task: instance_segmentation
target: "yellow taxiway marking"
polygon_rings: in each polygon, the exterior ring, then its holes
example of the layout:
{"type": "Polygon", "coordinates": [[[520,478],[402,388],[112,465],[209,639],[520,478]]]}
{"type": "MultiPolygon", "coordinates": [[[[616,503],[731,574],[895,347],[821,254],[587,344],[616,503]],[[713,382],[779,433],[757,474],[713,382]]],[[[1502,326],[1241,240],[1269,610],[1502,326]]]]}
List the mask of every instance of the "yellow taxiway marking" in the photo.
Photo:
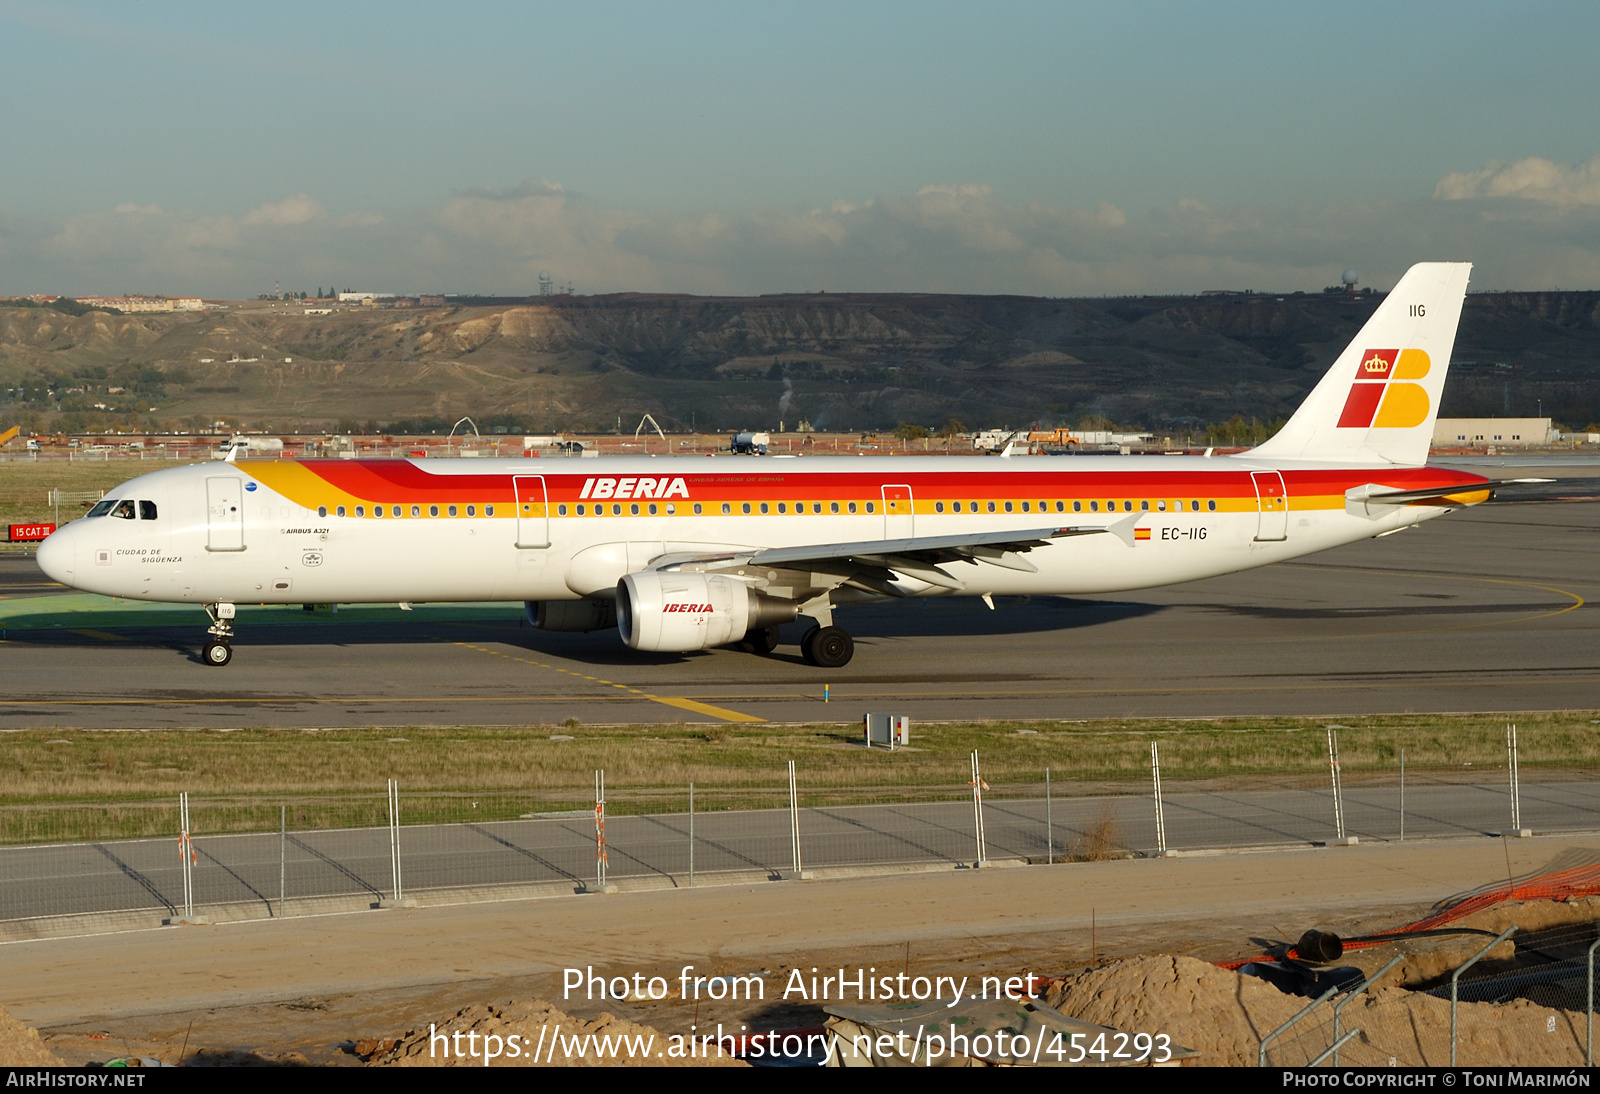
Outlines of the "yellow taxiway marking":
{"type": "Polygon", "coordinates": [[[764,722],[764,718],[714,706],[681,697],[655,695],[636,688],[587,675],[550,664],[512,655],[467,642],[457,642],[456,645],[490,655],[602,684],[647,700],[732,722],[747,723],[764,722]]]}

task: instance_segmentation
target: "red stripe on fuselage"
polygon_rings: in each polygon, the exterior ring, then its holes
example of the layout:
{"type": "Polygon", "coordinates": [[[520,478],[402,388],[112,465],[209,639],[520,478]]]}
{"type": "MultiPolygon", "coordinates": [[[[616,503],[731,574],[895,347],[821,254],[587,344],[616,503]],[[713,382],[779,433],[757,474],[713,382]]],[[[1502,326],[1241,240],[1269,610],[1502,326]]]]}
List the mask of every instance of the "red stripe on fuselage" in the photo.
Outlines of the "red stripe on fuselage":
{"type": "MultiPolygon", "coordinates": [[[[868,468],[848,472],[817,469],[776,472],[628,475],[612,472],[542,473],[551,503],[578,501],[588,481],[655,478],[654,499],[662,499],[673,480],[684,479],[690,501],[854,500],[878,498],[883,485],[909,485],[914,497],[925,499],[1022,499],[1255,498],[1256,492],[1250,470],[1180,470],[1076,471],[1066,468],[1037,471],[907,471],[903,465],[878,471],[868,468]]],[[[515,473],[435,474],[407,460],[323,461],[296,461],[323,481],[352,496],[376,502],[435,503],[496,501],[513,499],[513,478],[541,474],[533,468],[515,473]]],[[[1440,468],[1392,469],[1336,468],[1325,470],[1283,470],[1289,497],[1339,494],[1352,487],[1368,483],[1411,490],[1456,485],[1468,488],[1486,481],[1483,477],[1440,468]]]]}

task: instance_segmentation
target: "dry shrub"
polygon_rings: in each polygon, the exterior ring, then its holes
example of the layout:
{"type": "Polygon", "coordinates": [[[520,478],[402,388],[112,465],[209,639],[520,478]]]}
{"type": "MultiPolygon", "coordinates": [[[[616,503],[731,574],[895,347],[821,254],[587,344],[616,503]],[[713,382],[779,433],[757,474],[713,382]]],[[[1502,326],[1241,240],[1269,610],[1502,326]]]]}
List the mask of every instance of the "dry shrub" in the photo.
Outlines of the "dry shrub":
{"type": "Polygon", "coordinates": [[[1069,845],[1067,857],[1069,861],[1102,861],[1122,857],[1125,852],[1122,833],[1110,804],[1106,803],[1099,814],[1087,823],[1082,834],[1069,845]]]}

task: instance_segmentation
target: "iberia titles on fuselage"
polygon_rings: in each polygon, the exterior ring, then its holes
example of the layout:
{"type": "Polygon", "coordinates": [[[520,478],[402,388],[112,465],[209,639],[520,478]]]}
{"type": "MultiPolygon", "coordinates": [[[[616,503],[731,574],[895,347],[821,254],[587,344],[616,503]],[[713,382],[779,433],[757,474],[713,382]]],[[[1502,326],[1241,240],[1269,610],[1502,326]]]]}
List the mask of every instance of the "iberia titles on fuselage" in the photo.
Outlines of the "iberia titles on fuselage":
{"type": "Polygon", "coordinates": [[[1423,466],[1470,266],[1436,263],[1413,266],[1279,435],[1253,451],[1234,456],[1071,457],[839,457],[625,458],[536,464],[526,460],[243,460],[170,469],[133,479],[44,542],[37,557],[48,574],[72,587],[115,596],[203,604],[213,620],[205,660],[228,663],[235,604],[524,600],[538,625],[554,631],[616,627],[635,649],[687,651],[736,642],[771,650],[780,625],[804,616],[814,621],[801,645],[808,661],[829,667],[848,662],[853,644],[831,614],[837,605],[899,596],[1073,594],[1130,590],[1234,572],[1385,534],[1486,499],[1495,483],[1471,474],[1423,466]]]}

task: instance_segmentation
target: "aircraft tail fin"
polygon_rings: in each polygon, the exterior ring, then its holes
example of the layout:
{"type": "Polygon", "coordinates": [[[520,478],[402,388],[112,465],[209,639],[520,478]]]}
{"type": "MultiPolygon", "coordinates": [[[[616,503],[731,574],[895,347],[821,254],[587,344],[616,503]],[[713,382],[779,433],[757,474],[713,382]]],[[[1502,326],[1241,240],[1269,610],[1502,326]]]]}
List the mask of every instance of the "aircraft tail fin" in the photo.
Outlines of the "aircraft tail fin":
{"type": "Polygon", "coordinates": [[[1283,459],[1334,460],[1357,463],[1422,466],[1426,461],[1471,269],[1471,263],[1419,263],[1409,269],[1280,432],[1248,454],[1283,459]]]}

